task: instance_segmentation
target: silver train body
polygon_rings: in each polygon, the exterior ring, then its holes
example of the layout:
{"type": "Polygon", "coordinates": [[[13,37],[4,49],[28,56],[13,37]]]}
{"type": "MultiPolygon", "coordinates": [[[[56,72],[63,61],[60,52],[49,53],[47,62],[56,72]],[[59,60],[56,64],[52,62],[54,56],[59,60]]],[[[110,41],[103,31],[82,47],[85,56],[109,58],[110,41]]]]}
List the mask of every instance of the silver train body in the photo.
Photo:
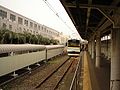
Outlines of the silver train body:
{"type": "Polygon", "coordinates": [[[25,44],[20,44],[16,45],[12,44],[0,44],[0,77],[7,74],[14,72],[17,70],[27,67],[31,65],[36,64],[42,61],[47,60],[58,55],[62,54],[64,49],[64,46],[62,45],[41,45],[25,44]]]}

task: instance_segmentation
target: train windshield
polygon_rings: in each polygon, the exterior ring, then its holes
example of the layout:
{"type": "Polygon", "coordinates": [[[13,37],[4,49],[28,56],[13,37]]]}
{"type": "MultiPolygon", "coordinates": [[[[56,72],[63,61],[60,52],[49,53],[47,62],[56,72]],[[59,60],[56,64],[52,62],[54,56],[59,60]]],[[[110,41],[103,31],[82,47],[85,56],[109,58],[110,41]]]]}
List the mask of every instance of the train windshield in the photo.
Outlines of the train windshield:
{"type": "Polygon", "coordinates": [[[78,40],[68,40],[68,47],[76,47],[80,46],[80,41],[78,40]]]}

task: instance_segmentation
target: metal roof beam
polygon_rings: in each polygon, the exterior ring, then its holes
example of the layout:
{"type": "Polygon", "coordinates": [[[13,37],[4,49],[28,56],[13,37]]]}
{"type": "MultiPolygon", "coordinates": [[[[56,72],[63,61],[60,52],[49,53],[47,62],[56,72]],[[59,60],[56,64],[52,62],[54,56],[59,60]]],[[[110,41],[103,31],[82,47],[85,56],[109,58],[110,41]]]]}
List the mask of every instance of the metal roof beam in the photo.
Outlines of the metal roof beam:
{"type": "Polygon", "coordinates": [[[95,32],[95,29],[97,28],[93,27],[87,27],[93,32],[95,32]]]}
{"type": "Polygon", "coordinates": [[[92,9],[88,8],[87,13],[86,25],[86,27],[88,27],[89,19],[91,10],[92,9]]]}
{"type": "Polygon", "coordinates": [[[114,21],[112,17],[103,9],[98,8],[99,11],[109,20],[114,24],[114,21]]]}
{"type": "Polygon", "coordinates": [[[99,31],[101,31],[105,29],[112,24],[108,19],[98,30],[99,31]]]}
{"type": "MultiPolygon", "coordinates": [[[[108,19],[99,29],[99,26],[105,21],[106,17],[103,17],[103,18],[99,23],[96,28],[97,31],[102,31],[103,30],[112,24],[108,19]]],[[[112,4],[111,5],[111,6],[116,7],[116,6],[120,1],[118,0],[113,0],[112,4]]],[[[112,9],[111,9],[106,13],[111,13],[112,9]]],[[[94,36],[96,33],[93,33],[94,36]]],[[[110,6],[109,5],[109,7],[110,7],[110,6]]]]}
{"type": "Polygon", "coordinates": [[[112,24],[108,19],[102,26],[98,28],[98,26],[95,30],[95,32],[90,36],[95,36],[97,32],[101,32],[106,29],[106,28],[112,24]],[[97,30],[97,31],[96,32],[96,30],[97,30]]]}
{"type": "MultiPolygon", "coordinates": [[[[87,13],[86,26],[86,34],[87,32],[89,20],[91,9],[92,8],[88,8],[87,13]]],[[[88,0],[88,4],[91,5],[92,4],[92,0],[88,0]]]]}
{"type": "MultiPolygon", "coordinates": [[[[120,1],[118,0],[113,0],[112,4],[110,5],[112,6],[116,6],[120,1]]],[[[107,17],[103,17],[103,18],[100,22],[97,27],[98,27],[103,23],[106,18],[107,17]]],[[[111,13],[112,10],[111,9],[106,13],[111,13]]]]}
{"type": "Polygon", "coordinates": [[[110,5],[115,6],[120,2],[120,0],[113,0],[112,4],[110,5]]]}
{"type": "MultiPolygon", "coordinates": [[[[79,8],[88,8],[95,9],[99,8],[110,9],[115,9],[119,7],[114,6],[101,5],[95,5],[83,4],[79,4],[79,8]]],[[[76,8],[76,5],[73,3],[65,3],[65,6],[71,8],[76,8]]]]}

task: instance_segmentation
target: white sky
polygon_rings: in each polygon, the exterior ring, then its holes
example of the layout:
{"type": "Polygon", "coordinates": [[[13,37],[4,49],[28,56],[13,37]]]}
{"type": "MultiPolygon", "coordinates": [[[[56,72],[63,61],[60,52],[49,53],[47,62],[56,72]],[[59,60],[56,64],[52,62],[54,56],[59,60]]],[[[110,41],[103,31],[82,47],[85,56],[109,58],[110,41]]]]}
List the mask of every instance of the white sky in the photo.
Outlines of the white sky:
{"type": "Polygon", "coordinates": [[[60,32],[63,32],[63,34],[70,35],[71,37],[80,38],[80,37],[77,31],[72,23],[72,22],[66,12],[62,6],[62,5],[59,0],[48,0],[46,1],[50,3],[49,4],[54,8],[54,12],[55,10],[63,21],[64,20],[65,23],[62,22],[55,14],[46,4],[44,1],[46,0],[0,0],[0,5],[1,5],[13,11],[18,13],[35,21],[41,24],[45,25],[54,29],[60,32]],[[66,23],[71,29],[68,28],[65,24],[66,23]]]}

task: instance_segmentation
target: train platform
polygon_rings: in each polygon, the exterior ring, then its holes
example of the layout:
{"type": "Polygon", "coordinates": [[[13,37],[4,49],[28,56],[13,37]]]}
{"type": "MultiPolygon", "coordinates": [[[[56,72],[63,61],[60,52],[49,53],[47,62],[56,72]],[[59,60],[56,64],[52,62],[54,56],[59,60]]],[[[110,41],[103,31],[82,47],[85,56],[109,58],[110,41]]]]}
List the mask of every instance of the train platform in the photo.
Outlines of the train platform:
{"type": "MultiPolygon", "coordinates": [[[[88,65],[90,70],[91,80],[93,80],[93,84],[94,82],[94,74],[96,77],[96,82],[98,82],[98,85],[101,90],[120,90],[120,14],[119,16],[120,10],[120,0],[60,0],[65,9],[75,25],[78,32],[82,39],[86,41],[82,42],[85,44],[86,43],[87,48],[91,58],[90,59],[88,55],[88,65]],[[117,9],[112,9],[112,7],[116,8],[117,9]],[[95,63],[94,65],[94,60],[91,59],[95,59],[95,63]],[[102,56],[103,54],[104,58],[102,56]],[[106,59],[108,60],[103,60],[106,59]]],[[[94,86],[96,86],[95,83],[94,86]]]]}
{"type": "Polygon", "coordinates": [[[96,68],[94,64],[94,60],[91,59],[89,53],[86,51],[84,51],[83,56],[83,70],[84,68],[83,73],[83,90],[110,90],[109,86],[110,88],[110,82],[109,84],[110,80],[110,67],[109,63],[103,62],[103,64],[100,68],[96,68]]]}

